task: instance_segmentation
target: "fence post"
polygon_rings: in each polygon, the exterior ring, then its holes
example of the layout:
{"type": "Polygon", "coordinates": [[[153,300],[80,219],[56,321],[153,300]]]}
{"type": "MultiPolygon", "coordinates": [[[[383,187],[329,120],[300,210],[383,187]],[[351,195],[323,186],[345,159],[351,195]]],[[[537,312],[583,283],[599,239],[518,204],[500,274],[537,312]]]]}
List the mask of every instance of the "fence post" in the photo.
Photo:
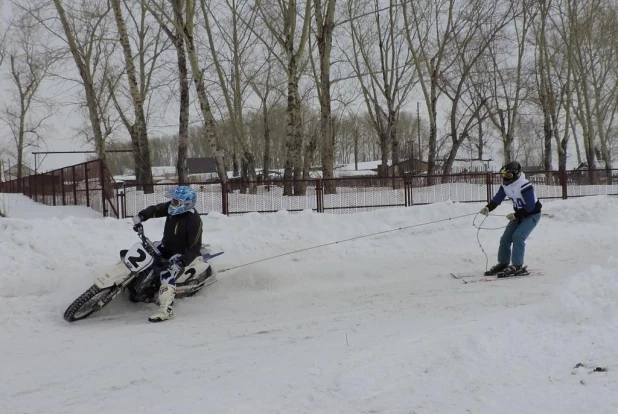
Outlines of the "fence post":
{"type": "Polygon", "coordinates": [[[38,184],[38,175],[34,174],[36,175],[30,176],[33,177],[34,191],[34,198],[37,203],[38,201],[38,184]]]}
{"type": "Polygon", "coordinates": [[[101,196],[103,215],[105,217],[107,217],[106,199],[105,192],[104,168],[103,161],[104,160],[98,160],[99,163],[100,175],[101,196]]]}
{"type": "Polygon", "coordinates": [[[562,190],[562,198],[567,200],[568,196],[567,177],[566,170],[562,170],[558,172],[560,173],[559,174],[562,190]]]}
{"type": "Polygon", "coordinates": [[[227,194],[228,188],[228,184],[223,182],[221,183],[222,193],[222,214],[227,215],[229,214],[228,207],[228,192],[227,194]]]}
{"type": "Polygon", "coordinates": [[[123,185],[122,193],[123,211],[123,218],[125,218],[127,217],[127,213],[126,196],[126,188],[124,183],[123,181],[122,187],[123,185]]]}
{"type": "Polygon", "coordinates": [[[404,179],[404,197],[405,201],[404,203],[405,207],[409,207],[413,205],[412,194],[412,181],[411,177],[407,176],[404,179]]]}
{"type": "Polygon", "coordinates": [[[492,173],[488,172],[486,173],[486,177],[487,197],[487,203],[489,203],[491,201],[492,197],[492,185],[491,174],[492,173]]]}
{"type": "Polygon", "coordinates": [[[65,189],[64,182],[65,184],[64,177],[64,168],[63,168],[59,171],[61,171],[61,178],[62,196],[62,204],[63,206],[66,205],[66,200],[65,189]]]}
{"type": "Polygon", "coordinates": [[[324,213],[324,207],[323,190],[323,186],[322,179],[317,179],[316,182],[316,188],[315,186],[316,194],[316,202],[317,212],[320,213],[324,213]]]}
{"type": "Polygon", "coordinates": [[[52,205],[55,206],[56,206],[56,200],[55,181],[55,175],[54,171],[51,172],[52,188],[52,205]]]}
{"type": "Polygon", "coordinates": [[[72,168],[72,179],[73,183],[72,185],[73,187],[74,203],[73,205],[77,205],[77,188],[75,176],[75,165],[73,165],[72,168]]]}
{"type": "Polygon", "coordinates": [[[89,207],[90,207],[89,188],[88,168],[88,164],[86,163],[82,165],[84,165],[85,177],[85,181],[86,201],[86,206],[89,207]]]}

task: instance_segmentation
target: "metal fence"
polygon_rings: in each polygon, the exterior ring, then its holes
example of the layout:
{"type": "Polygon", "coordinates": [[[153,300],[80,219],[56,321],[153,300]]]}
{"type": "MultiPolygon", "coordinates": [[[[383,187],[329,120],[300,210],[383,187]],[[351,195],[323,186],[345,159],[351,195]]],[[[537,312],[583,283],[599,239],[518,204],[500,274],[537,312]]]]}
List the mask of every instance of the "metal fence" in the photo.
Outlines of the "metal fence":
{"type": "MultiPolygon", "coordinates": [[[[461,202],[489,202],[502,183],[502,177],[496,173],[460,173],[443,176],[413,176],[381,178],[377,177],[358,177],[306,180],[299,186],[302,191],[295,195],[284,195],[284,186],[290,181],[280,180],[258,181],[252,182],[232,181],[223,185],[219,183],[190,183],[198,194],[197,209],[200,213],[218,212],[227,215],[241,214],[250,212],[267,213],[285,210],[291,212],[310,210],[321,213],[345,213],[360,212],[393,207],[402,207],[448,201],[461,202]],[[337,188],[333,194],[327,190],[332,187],[337,188]]],[[[618,195],[618,171],[597,170],[593,171],[550,171],[531,174],[527,177],[534,185],[538,199],[562,199],[593,195],[618,195]]],[[[154,184],[155,192],[146,195],[135,186],[123,186],[119,188],[120,205],[119,212],[122,217],[132,216],[149,205],[167,201],[166,192],[178,183],[154,184]]]]}
{"type": "Polygon", "coordinates": [[[101,160],[95,160],[39,174],[31,175],[23,178],[4,182],[0,182],[0,191],[8,193],[22,193],[40,203],[52,206],[66,206],[70,205],[90,207],[105,216],[119,217],[118,210],[118,201],[115,190],[116,185],[111,175],[107,170],[101,160]]]}
{"type": "MultiPolygon", "coordinates": [[[[198,193],[197,210],[203,214],[214,212],[230,215],[253,212],[266,213],[284,210],[291,212],[311,210],[321,213],[348,213],[449,201],[460,202],[488,202],[498,189],[503,181],[498,173],[465,172],[448,175],[389,177],[355,177],[328,179],[315,179],[298,182],[296,186],[297,193],[293,195],[285,194],[284,188],[291,182],[280,179],[264,181],[246,182],[233,180],[225,184],[209,182],[189,183],[198,193]]],[[[122,218],[133,216],[149,205],[167,201],[166,192],[178,183],[152,184],[153,191],[147,193],[135,185],[116,184],[101,162],[97,160],[0,184],[0,191],[24,193],[36,201],[50,205],[78,205],[90,207],[104,215],[122,218]]],[[[576,170],[563,172],[551,171],[530,173],[527,177],[534,185],[538,199],[562,199],[594,195],[618,195],[618,170],[576,170]]]]}

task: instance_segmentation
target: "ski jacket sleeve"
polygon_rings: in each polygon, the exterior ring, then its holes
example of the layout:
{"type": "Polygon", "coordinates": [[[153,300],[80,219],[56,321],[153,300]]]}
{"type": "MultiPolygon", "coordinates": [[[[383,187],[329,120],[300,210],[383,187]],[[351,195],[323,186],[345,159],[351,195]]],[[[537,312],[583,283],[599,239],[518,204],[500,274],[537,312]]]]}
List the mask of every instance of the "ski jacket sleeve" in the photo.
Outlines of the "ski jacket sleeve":
{"type": "Polygon", "coordinates": [[[486,207],[490,210],[488,211],[493,211],[496,207],[502,203],[506,196],[506,194],[502,185],[501,185],[498,191],[494,196],[490,202],[489,202],[486,207]]]}
{"type": "Polygon", "coordinates": [[[162,203],[148,207],[137,214],[142,218],[142,222],[152,218],[167,217],[168,215],[168,208],[171,202],[165,202],[167,203],[162,203]]]}
{"type": "Polygon", "coordinates": [[[189,246],[186,250],[182,256],[181,260],[185,266],[189,264],[196,258],[201,255],[202,237],[202,221],[198,213],[193,214],[189,223],[187,227],[187,239],[189,242],[189,246]]]}

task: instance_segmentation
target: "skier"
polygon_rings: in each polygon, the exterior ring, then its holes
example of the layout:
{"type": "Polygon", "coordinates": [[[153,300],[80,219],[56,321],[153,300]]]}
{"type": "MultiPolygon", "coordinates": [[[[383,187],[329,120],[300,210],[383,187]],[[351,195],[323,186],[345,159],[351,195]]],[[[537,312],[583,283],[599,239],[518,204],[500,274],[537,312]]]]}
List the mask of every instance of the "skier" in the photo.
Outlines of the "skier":
{"type": "Polygon", "coordinates": [[[525,174],[521,170],[521,166],[516,160],[505,165],[501,168],[500,173],[503,179],[503,183],[498,191],[489,203],[481,210],[479,214],[487,215],[497,207],[507,197],[513,201],[514,212],[507,215],[509,222],[500,240],[498,255],[498,263],[485,273],[486,276],[495,275],[503,277],[522,275],[528,274],[524,266],[525,241],[539,222],[541,215],[542,205],[535,194],[532,184],[525,178],[525,174]],[[514,246],[511,253],[511,244],[514,246]]]}
{"type": "Polygon", "coordinates": [[[202,221],[195,208],[197,197],[195,190],[187,186],[179,186],[168,191],[167,196],[172,199],[168,202],[151,206],[139,212],[133,219],[134,228],[151,218],[167,217],[164,228],[163,237],[159,248],[164,258],[168,260],[168,267],[163,266],[159,263],[155,263],[154,268],[155,274],[159,276],[161,283],[159,294],[159,312],[149,317],[149,322],[160,322],[173,318],[173,303],[176,290],[175,279],[182,272],[183,268],[199,256],[202,243],[202,221]]]}

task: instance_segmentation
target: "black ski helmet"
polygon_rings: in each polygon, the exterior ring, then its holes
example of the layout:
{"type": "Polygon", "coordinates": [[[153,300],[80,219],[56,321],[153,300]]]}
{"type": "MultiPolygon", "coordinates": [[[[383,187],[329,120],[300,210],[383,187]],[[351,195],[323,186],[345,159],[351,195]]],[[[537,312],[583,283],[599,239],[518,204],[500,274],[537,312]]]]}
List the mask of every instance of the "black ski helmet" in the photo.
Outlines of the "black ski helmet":
{"type": "Polygon", "coordinates": [[[521,175],[521,165],[517,161],[513,161],[508,163],[501,168],[500,173],[503,178],[503,184],[509,184],[517,180],[521,175]]]}

